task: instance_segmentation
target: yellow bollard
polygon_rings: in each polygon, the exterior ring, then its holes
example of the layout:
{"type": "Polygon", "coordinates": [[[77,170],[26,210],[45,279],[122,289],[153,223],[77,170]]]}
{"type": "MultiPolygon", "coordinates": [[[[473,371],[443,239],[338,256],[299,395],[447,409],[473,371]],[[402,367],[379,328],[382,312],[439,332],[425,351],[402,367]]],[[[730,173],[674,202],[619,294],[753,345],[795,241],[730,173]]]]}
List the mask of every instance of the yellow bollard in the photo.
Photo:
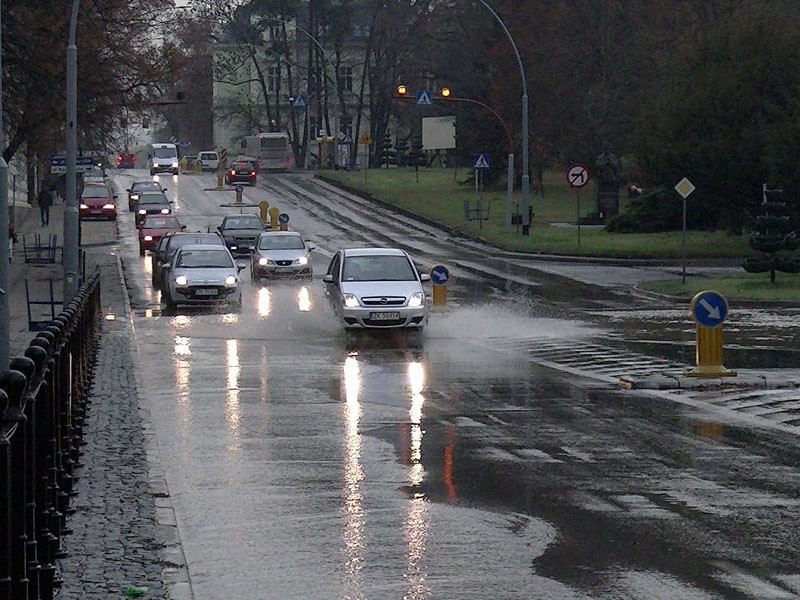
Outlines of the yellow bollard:
{"type": "Polygon", "coordinates": [[[202,168],[201,165],[198,164],[196,160],[193,163],[193,172],[196,173],[200,173],[202,172],[202,168]]]}
{"type": "Polygon", "coordinates": [[[272,229],[276,229],[278,222],[278,218],[281,211],[276,207],[271,207],[268,211],[270,219],[270,226],[272,229]]]}
{"type": "Polygon", "coordinates": [[[262,200],[259,204],[260,213],[260,217],[262,222],[266,223],[268,214],[267,215],[267,210],[269,206],[268,201],[262,200]]]}
{"type": "Polygon", "coordinates": [[[179,169],[181,173],[186,173],[187,171],[188,162],[186,158],[182,158],[179,162],[179,169]]]}
{"type": "Polygon", "coordinates": [[[690,305],[690,313],[696,323],[696,367],[685,372],[685,376],[696,377],[707,377],[736,376],[737,372],[725,368],[722,361],[723,357],[723,323],[727,315],[728,309],[727,301],[721,294],[711,291],[703,291],[694,296],[690,305]]]}
{"type": "Polygon", "coordinates": [[[447,289],[446,285],[433,284],[432,288],[433,292],[433,297],[432,302],[433,306],[442,306],[446,305],[447,301],[447,289]]]}

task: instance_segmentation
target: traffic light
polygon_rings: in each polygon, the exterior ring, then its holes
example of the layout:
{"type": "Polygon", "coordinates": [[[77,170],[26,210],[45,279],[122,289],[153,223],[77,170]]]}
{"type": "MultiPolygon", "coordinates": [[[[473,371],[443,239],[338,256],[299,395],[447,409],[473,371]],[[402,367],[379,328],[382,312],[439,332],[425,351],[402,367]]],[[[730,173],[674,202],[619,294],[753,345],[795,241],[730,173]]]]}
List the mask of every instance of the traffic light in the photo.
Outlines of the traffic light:
{"type": "Polygon", "coordinates": [[[406,95],[408,91],[407,87],[405,85],[401,84],[397,86],[396,91],[398,96],[402,97],[406,95]]]}
{"type": "Polygon", "coordinates": [[[449,98],[451,94],[451,90],[447,87],[443,87],[440,91],[440,96],[443,98],[449,98]]]}

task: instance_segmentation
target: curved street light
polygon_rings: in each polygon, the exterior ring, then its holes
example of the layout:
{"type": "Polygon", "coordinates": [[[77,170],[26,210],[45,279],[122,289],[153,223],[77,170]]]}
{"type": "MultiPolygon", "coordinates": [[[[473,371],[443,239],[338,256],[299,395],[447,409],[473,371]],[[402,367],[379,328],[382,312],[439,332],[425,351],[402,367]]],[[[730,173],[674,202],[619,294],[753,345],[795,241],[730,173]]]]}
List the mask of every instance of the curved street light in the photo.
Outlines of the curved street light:
{"type": "Polygon", "coordinates": [[[521,184],[522,200],[522,213],[523,235],[529,235],[530,219],[529,211],[530,203],[530,191],[528,145],[528,107],[527,84],[524,69],[519,51],[511,35],[504,22],[491,6],[484,0],[477,0],[488,9],[496,20],[500,25],[508,38],[513,48],[516,58],[521,78],[522,88],[522,176],[521,184]]]}

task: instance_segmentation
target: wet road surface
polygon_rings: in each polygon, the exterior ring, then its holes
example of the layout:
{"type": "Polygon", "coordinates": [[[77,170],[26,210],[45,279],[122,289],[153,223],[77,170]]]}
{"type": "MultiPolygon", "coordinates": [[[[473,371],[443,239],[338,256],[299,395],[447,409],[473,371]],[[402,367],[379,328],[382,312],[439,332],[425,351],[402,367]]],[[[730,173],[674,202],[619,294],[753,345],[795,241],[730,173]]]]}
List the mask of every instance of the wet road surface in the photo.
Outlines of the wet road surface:
{"type": "MultiPolygon", "coordinates": [[[[631,297],[625,280],[600,287],[585,278],[563,279],[516,258],[496,257],[472,241],[459,239],[296,177],[261,178],[260,188],[244,188],[247,202],[266,200],[291,215],[290,225],[316,244],[314,282],[244,287],[244,307],[238,314],[219,310],[164,310],[150,284],[150,257],[139,258],[131,215],[120,214],[121,248],[136,337],[137,385],[152,418],[196,598],[796,598],[800,592],[797,528],[800,450],[796,434],[705,402],[680,403],[663,394],[621,390],[612,384],[602,357],[621,365],[628,357],[657,371],[689,363],[693,327],[684,310],[631,297]],[[322,296],[320,279],[332,251],[341,246],[377,244],[405,246],[424,268],[445,263],[453,275],[448,308],[434,313],[423,338],[344,336],[322,296]],[[561,347],[599,347],[591,361],[571,362],[554,354],[561,347]]],[[[211,191],[213,176],[167,178],[177,216],[193,230],[213,229],[231,209],[232,192],[211,191]]],[[[743,349],[763,346],[762,359],[790,362],[797,335],[791,311],[757,311],[728,329],[743,349]],[[756,317],[772,321],[767,340],[754,335],[756,317]]],[[[116,178],[118,190],[128,188],[130,173],[116,178]]]]}

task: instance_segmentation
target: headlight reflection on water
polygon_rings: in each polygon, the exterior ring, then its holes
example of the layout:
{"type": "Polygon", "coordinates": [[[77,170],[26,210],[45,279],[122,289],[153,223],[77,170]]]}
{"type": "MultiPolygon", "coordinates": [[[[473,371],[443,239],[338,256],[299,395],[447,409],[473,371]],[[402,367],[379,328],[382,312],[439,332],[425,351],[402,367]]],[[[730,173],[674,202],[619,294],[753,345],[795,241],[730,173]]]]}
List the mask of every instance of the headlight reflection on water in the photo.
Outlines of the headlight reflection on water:
{"type": "Polygon", "coordinates": [[[365,564],[364,549],[364,534],[365,522],[363,500],[360,485],[364,475],[360,462],[362,447],[362,442],[358,428],[362,408],[359,401],[361,377],[357,356],[353,354],[347,357],[343,366],[345,402],[343,415],[345,420],[344,508],[346,517],[343,539],[346,555],[344,570],[347,587],[352,590],[359,589],[363,582],[362,570],[365,564]]]}

